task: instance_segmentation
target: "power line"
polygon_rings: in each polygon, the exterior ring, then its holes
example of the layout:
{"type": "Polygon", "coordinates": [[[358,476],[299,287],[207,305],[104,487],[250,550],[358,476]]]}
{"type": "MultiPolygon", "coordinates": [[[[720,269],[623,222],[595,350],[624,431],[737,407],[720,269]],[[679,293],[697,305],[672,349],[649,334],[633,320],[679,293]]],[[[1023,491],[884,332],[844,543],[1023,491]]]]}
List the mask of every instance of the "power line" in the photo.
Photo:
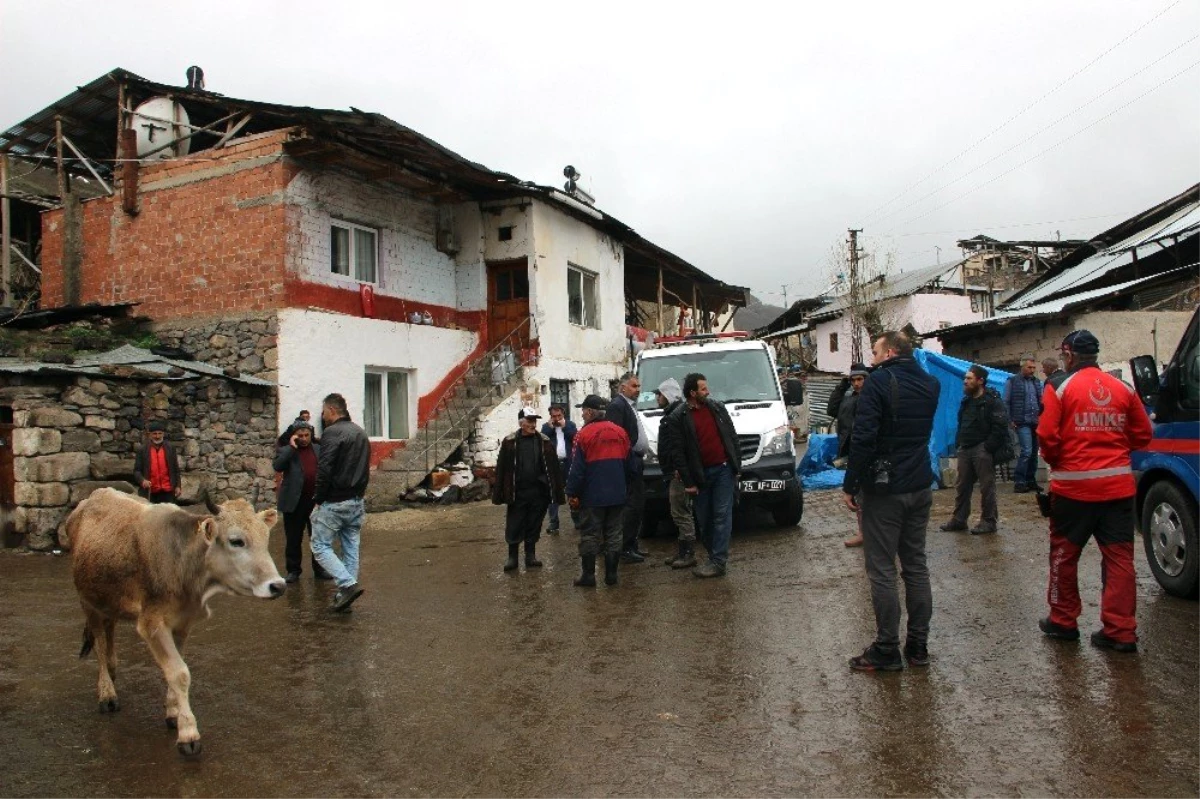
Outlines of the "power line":
{"type": "MultiPolygon", "coordinates": [[[[966,232],[988,230],[998,230],[1054,224],[1063,224],[1071,222],[1110,218],[1122,215],[1122,212],[1054,220],[1050,220],[1007,224],[1003,225],[982,224],[966,226],[954,230],[931,231],[909,233],[891,234],[896,238],[937,235],[949,235],[966,232]]],[[[873,236],[869,238],[879,238],[873,236]]]]}
{"type": "Polygon", "coordinates": [[[866,220],[868,224],[875,221],[878,213],[911,191],[939,173],[988,140],[1091,67],[1135,36],[1140,32],[1179,4],[1182,0],[1175,0],[1133,31],[1095,57],[1047,92],[1015,114],[997,127],[919,180],[871,212],[866,220]]]}
{"type": "Polygon", "coordinates": [[[1055,149],[1140,100],[1196,67],[1200,65],[1200,61],[1197,61],[1139,95],[1123,105],[1113,110],[1059,141],[1028,158],[1006,171],[968,190],[948,201],[904,222],[903,226],[912,223],[956,202],[966,196],[997,181],[1025,165],[1055,149]]]}
{"type": "Polygon", "coordinates": [[[1179,50],[1200,38],[1199,33],[1148,64],[1052,122],[1041,127],[1037,131],[951,181],[905,205],[892,211],[877,219],[876,222],[881,222],[930,198],[981,170],[1041,135],[1106,96],[1134,78],[1150,69],[1179,50]]]}

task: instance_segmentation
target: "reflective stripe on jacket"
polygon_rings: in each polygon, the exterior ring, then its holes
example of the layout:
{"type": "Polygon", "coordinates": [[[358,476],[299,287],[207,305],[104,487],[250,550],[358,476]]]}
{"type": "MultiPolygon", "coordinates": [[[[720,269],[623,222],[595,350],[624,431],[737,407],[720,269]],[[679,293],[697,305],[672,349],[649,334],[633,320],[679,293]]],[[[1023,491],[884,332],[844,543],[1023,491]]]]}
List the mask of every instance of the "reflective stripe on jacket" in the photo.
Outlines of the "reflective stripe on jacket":
{"type": "Polygon", "coordinates": [[[1137,491],[1130,464],[1130,452],[1148,445],[1152,438],[1152,425],[1139,398],[1131,387],[1091,363],[1047,383],[1043,398],[1044,409],[1037,430],[1042,455],[1050,467],[1050,485],[1052,493],[1082,501],[1102,501],[1131,497],[1137,491]]]}

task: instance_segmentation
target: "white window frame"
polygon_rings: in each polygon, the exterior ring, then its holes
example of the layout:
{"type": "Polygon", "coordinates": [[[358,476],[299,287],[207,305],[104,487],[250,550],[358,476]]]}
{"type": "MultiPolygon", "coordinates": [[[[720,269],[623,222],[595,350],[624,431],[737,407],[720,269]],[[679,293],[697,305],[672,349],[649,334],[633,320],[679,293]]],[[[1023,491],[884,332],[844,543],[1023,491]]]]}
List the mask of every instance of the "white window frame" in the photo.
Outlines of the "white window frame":
{"type": "Polygon", "coordinates": [[[349,281],[359,284],[365,283],[378,286],[381,266],[379,230],[339,219],[330,219],[330,274],[336,279],[349,281]],[[357,250],[355,242],[357,232],[369,233],[372,237],[374,244],[373,251],[375,256],[374,263],[374,276],[371,280],[358,277],[357,250]],[[348,231],[349,252],[348,257],[348,274],[343,274],[334,270],[333,229],[342,229],[348,231]]]}
{"type": "Polygon", "coordinates": [[[568,320],[570,324],[580,327],[591,329],[600,329],[600,305],[599,274],[568,262],[567,286],[568,298],[568,320]],[[580,282],[581,312],[581,321],[577,322],[572,319],[570,306],[572,273],[578,273],[580,282]],[[587,287],[587,282],[590,278],[592,287],[591,308],[591,314],[589,314],[587,287]]]}
{"type": "Polygon", "coordinates": [[[364,430],[369,430],[373,425],[367,414],[367,393],[366,382],[369,375],[381,375],[380,390],[380,421],[379,430],[384,432],[384,435],[373,435],[368,431],[368,438],[373,441],[403,441],[411,439],[413,432],[412,420],[413,396],[413,389],[415,382],[415,370],[368,366],[364,368],[363,377],[363,416],[362,421],[364,430]],[[403,428],[406,436],[399,438],[393,438],[388,433],[391,427],[390,410],[387,400],[389,383],[392,376],[402,376],[405,381],[405,417],[403,421],[403,428]]]}

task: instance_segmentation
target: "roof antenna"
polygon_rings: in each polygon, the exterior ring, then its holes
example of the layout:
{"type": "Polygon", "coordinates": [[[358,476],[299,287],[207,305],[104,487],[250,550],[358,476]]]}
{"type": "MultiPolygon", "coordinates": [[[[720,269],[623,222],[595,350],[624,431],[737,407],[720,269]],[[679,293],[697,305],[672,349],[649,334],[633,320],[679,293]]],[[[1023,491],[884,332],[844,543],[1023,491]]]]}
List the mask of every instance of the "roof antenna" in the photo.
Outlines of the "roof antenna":
{"type": "Polygon", "coordinates": [[[186,71],[186,75],[189,89],[203,91],[205,88],[204,74],[202,69],[198,66],[192,65],[186,71]]]}

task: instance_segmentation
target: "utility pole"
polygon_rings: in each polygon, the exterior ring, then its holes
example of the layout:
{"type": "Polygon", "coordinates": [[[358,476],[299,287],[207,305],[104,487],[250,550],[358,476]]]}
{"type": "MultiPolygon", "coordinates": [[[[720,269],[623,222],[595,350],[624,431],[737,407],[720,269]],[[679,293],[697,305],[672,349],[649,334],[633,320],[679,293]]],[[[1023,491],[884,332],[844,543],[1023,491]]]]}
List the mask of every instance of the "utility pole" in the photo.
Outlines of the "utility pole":
{"type": "Polygon", "coordinates": [[[783,301],[783,306],[785,310],[789,308],[787,297],[787,285],[783,284],[781,287],[782,291],[783,301]]]}
{"type": "Polygon", "coordinates": [[[849,229],[849,264],[850,286],[851,340],[851,357],[853,363],[863,363],[862,330],[859,282],[859,251],[857,241],[857,236],[863,229],[849,229]]]}
{"type": "Polygon", "coordinates": [[[941,247],[935,245],[934,248],[936,250],[937,256],[936,264],[940,266],[940,253],[941,247]]]}

